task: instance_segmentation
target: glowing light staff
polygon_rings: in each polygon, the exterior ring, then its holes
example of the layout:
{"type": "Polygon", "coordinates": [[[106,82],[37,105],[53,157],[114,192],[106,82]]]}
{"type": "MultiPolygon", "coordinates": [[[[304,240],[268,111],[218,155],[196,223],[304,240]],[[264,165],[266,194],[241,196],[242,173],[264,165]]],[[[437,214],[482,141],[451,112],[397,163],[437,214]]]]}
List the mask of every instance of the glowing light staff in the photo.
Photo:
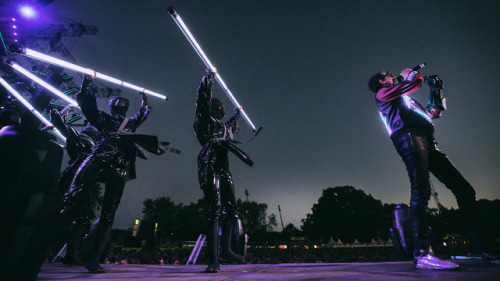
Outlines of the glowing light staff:
{"type": "Polygon", "coordinates": [[[54,133],[63,141],[66,142],[66,138],[61,134],[59,130],[57,130],[51,122],[50,122],[40,113],[25,99],[1,77],[0,78],[0,84],[6,89],[29,110],[42,122],[46,125],[53,128],[54,133]]]}
{"type": "Polygon", "coordinates": [[[89,68],[85,68],[44,54],[30,49],[19,46],[13,47],[11,44],[10,50],[32,58],[36,59],[65,68],[69,69],[92,76],[93,78],[97,78],[119,85],[153,96],[166,100],[169,99],[164,95],[160,94],[144,88],[145,87],[140,87],[101,73],[99,73],[89,68]]]}
{"type": "Polygon", "coordinates": [[[53,93],[59,97],[70,103],[70,104],[78,107],[78,105],[76,101],[70,98],[66,95],[45,81],[41,79],[35,75],[18,64],[12,61],[6,63],[9,63],[11,67],[15,69],[22,74],[31,79],[37,83],[53,93]]]}
{"type": "MultiPolygon", "coordinates": [[[[216,72],[216,68],[212,64],[199,45],[181,18],[172,6],[167,9],[173,19],[181,30],[202,60],[208,69],[209,68],[212,72],[216,72]]],[[[253,131],[257,131],[255,127],[247,115],[233,95],[224,82],[221,77],[217,72],[215,75],[216,82],[217,81],[231,101],[236,108],[240,108],[240,112],[242,116],[253,131]]]]}

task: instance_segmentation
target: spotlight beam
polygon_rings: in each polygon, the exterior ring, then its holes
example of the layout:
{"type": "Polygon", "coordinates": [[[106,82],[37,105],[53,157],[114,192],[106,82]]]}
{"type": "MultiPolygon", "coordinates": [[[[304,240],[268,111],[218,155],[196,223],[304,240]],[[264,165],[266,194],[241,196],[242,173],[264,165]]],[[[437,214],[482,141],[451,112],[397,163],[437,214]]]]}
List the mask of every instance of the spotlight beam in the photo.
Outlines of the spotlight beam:
{"type": "Polygon", "coordinates": [[[74,100],[70,98],[66,95],[45,81],[41,79],[29,71],[13,61],[6,61],[10,66],[22,74],[31,79],[45,88],[66,101],[72,105],[77,106],[78,108],[78,103],[74,100]]]}
{"type": "Polygon", "coordinates": [[[115,84],[135,90],[165,100],[169,100],[166,96],[152,91],[147,89],[118,79],[95,71],[95,70],[89,68],[85,68],[45,54],[17,45],[11,44],[8,49],[12,52],[20,54],[39,60],[65,68],[69,69],[92,76],[94,78],[98,78],[109,82],[115,84]]]}
{"type": "Polygon", "coordinates": [[[0,76],[0,84],[10,93],[18,100],[30,111],[42,122],[46,125],[52,128],[54,132],[62,141],[66,142],[66,139],[59,130],[57,130],[51,122],[50,122],[39,112],[25,99],[0,76]]]}
{"type": "Polygon", "coordinates": [[[215,78],[223,90],[229,98],[235,107],[240,109],[240,113],[247,123],[252,129],[255,133],[256,128],[238,102],[224,82],[214,66],[212,64],[199,45],[179,15],[173,7],[169,7],[168,11],[189,42],[195,50],[208,69],[215,73],[215,78]]]}

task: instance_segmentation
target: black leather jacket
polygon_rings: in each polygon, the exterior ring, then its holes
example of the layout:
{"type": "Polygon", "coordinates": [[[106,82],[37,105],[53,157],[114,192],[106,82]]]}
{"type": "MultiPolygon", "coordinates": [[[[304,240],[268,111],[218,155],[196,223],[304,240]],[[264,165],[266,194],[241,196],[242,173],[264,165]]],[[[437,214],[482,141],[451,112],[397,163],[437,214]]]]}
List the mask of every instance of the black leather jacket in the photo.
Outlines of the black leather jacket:
{"type": "Polygon", "coordinates": [[[434,125],[432,121],[432,117],[422,105],[407,95],[419,89],[422,84],[422,74],[417,74],[412,82],[405,82],[386,88],[382,88],[377,94],[375,100],[379,111],[382,118],[385,123],[390,135],[402,130],[414,129],[432,134],[434,131],[434,125]]]}
{"type": "Polygon", "coordinates": [[[228,159],[228,151],[230,151],[247,164],[252,167],[253,161],[244,152],[232,143],[234,134],[238,133],[238,129],[237,120],[239,116],[239,112],[225,123],[224,123],[210,115],[211,101],[212,96],[211,87],[211,81],[205,84],[203,79],[197,92],[196,111],[194,126],[196,136],[201,146],[203,147],[198,157],[198,161],[200,173],[205,173],[202,170],[210,169],[215,170],[228,170],[229,166],[228,159]]]}
{"type": "MultiPolygon", "coordinates": [[[[128,179],[136,179],[135,168],[135,156],[140,152],[135,142],[135,138],[132,134],[148,117],[150,110],[149,106],[143,102],[139,110],[134,116],[127,118],[121,115],[111,115],[98,110],[95,97],[90,94],[86,91],[81,91],[76,98],[79,105],[90,124],[94,126],[99,131],[98,140],[95,148],[91,154],[101,157],[106,158],[110,165],[110,168],[122,176],[128,175],[128,179]]],[[[155,144],[157,145],[157,139],[155,144]]]]}

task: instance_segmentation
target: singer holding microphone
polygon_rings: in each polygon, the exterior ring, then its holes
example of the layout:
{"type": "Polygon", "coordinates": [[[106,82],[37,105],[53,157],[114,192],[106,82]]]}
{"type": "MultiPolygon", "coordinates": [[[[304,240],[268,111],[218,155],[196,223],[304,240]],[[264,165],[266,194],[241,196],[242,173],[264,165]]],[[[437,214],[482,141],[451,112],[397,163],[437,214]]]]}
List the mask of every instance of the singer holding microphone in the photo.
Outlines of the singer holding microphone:
{"type": "Polygon", "coordinates": [[[425,108],[409,95],[421,88],[424,78],[418,70],[426,64],[422,64],[412,69],[404,69],[397,78],[390,72],[381,72],[372,76],[368,83],[370,90],[375,93],[375,101],[381,117],[385,124],[395,148],[405,164],[410,180],[411,187],[410,212],[413,234],[415,267],[421,269],[435,269],[446,270],[460,268],[457,264],[442,259],[433,253],[428,235],[428,226],[426,216],[426,211],[431,194],[431,189],[429,175],[429,171],[449,189],[454,193],[470,240],[480,253],[487,264],[492,259],[490,255],[483,252],[482,233],[477,222],[475,191],[450,160],[439,148],[433,135],[434,127],[432,120],[439,117],[445,108],[444,100],[442,96],[443,84],[437,75],[430,76],[424,80],[431,89],[428,106],[425,108]]]}

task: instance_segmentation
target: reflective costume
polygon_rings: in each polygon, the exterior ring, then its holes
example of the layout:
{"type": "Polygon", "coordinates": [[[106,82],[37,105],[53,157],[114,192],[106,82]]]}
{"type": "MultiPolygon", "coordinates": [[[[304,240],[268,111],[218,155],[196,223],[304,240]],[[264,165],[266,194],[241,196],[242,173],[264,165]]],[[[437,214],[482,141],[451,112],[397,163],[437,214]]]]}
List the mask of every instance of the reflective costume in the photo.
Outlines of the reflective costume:
{"type": "Polygon", "coordinates": [[[98,140],[96,146],[80,166],[72,182],[70,190],[65,196],[66,206],[62,213],[75,202],[79,202],[82,195],[87,198],[93,184],[99,181],[105,183],[105,189],[100,218],[96,233],[95,243],[92,248],[90,258],[86,265],[87,269],[92,272],[104,272],[98,264],[99,258],[103,250],[114,220],[115,213],[121,199],[125,184],[128,180],[136,178],[135,169],[135,156],[145,158],[144,149],[158,155],[163,153],[161,144],[155,136],[133,134],[136,130],[147,118],[152,108],[148,104],[146,95],[142,95],[143,101],[139,110],[134,116],[127,118],[125,115],[128,109],[128,100],[121,97],[116,97],[109,101],[111,115],[98,110],[95,97],[86,90],[82,90],[76,97],[78,103],[89,123],[98,130],[98,140]]]}
{"type": "Polygon", "coordinates": [[[244,262],[244,257],[236,254],[230,248],[231,231],[233,226],[233,221],[236,217],[236,201],[233,182],[229,169],[228,156],[228,151],[233,153],[251,167],[253,163],[247,155],[232,143],[233,137],[238,131],[237,120],[239,116],[239,111],[224,124],[221,120],[225,114],[223,105],[220,101],[212,97],[212,84],[213,72],[203,78],[197,91],[196,112],[194,127],[197,139],[203,148],[198,157],[198,174],[200,186],[207,202],[207,245],[209,264],[206,272],[218,272],[220,268],[218,258],[218,245],[219,223],[222,223],[222,249],[221,258],[240,262],[244,262]]]}
{"type": "MultiPolygon", "coordinates": [[[[51,110],[50,115],[52,124],[60,131],[62,135],[66,137],[66,150],[70,158],[69,165],[62,173],[58,184],[60,193],[64,194],[69,191],[70,186],[79,167],[90,154],[96,144],[98,131],[92,126],[87,126],[79,132],[71,126],[65,123],[61,114],[55,110],[51,110]]],[[[89,219],[94,218],[92,210],[83,211],[81,210],[74,210],[70,212],[76,215],[72,218],[74,224],[82,224],[89,225],[89,219]]],[[[84,206],[77,206],[88,209],[89,204],[85,203],[84,206]]]]}
{"type": "MultiPolygon", "coordinates": [[[[61,115],[58,111],[54,110],[50,114],[52,123],[66,138],[66,148],[67,152],[70,157],[69,166],[64,170],[59,179],[58,186],[61,194],[68,192],[72,181],[79,167],[89,155],[94,147],[97,139],[97,130],[91,126],[86,126],[80,133],[71,126],[65,123],[61,115]]],[[[79,245],[84,231],[88,229],[90,222],[95,216],[92,204],[88,204],[91,200],[92,192],[86,192],[84,198],[79,199],[68,212],[71,222],[68,232],[66,254],[63,260],[63,264],[76,265],[84,265],[78,254],[79,245]]],[[[94,187],[99,183],[94,183],[94,187]]]]}
{"type": "Polygon", "coordinates": [[[419,72],[412,81],[408,81],[382,88],[376,93],[376,104],[397,151],[405,164],[411,185],[410,213],[414,238],[415,258],[427,256],[430,243],[428,235],[428,226],[426,218],[426,211],[431,194],[431,188],[429,176],[429,171],[449,189],[453,192],[456,199],[471,241],[477,245],[481,243],[479,237],[480,230],[477,224],[475,193],[473,188],[460,173],[447,156],[439,148],[433,136],[434,126],[431,119],[439,117],[445,107],[442,102],[442,81],[441,86],[428,83],[431,89],[428,106],[424,108],[415,100],[407,95],[421,88],[423,80],[422,76],[419,72]]]}

